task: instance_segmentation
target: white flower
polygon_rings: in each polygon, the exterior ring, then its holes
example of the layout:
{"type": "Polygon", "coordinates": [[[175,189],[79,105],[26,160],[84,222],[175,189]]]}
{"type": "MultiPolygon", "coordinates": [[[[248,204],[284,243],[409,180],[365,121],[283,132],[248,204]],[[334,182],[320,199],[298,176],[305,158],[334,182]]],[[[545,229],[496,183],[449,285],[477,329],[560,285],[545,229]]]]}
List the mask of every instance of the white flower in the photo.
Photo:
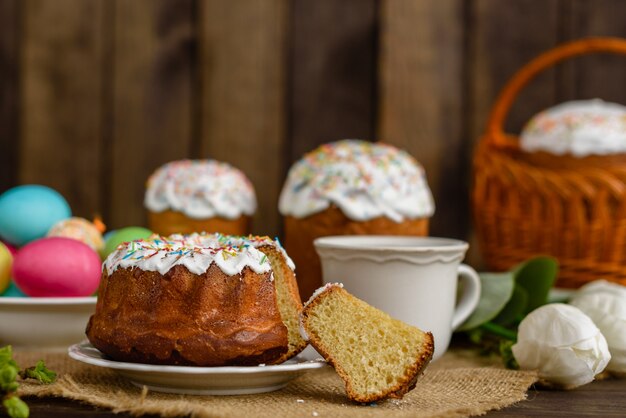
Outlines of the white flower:
{"type": "Polygon", "coordinates": [[[594,293],[600,293],[598,292],[617,294],[626,299],[626,287],[616,283],[603,280],[596,280],[586,284],[580,288],[579,288],[574,297],[575,297],[581,294],[594,293]]]}
{"type": "Polygon", "coordinates": [[[610,287],[617,286],[623,289],[617,289],[607,288],[603,290],[582,292],[576,294],[570,303],[581,310],[592,319],[595,324],[606,338],[611,356],[611,360],[607,366],[607,370],[613,373],[621,375],[626,373],[626,291],[622,287],[613,283],[610,287]]]}
{"type": "Polygon", "coordinates": [[[520,324],[518,332],[518,341],[512,348],[513,354],[522,369],[538,369],[540,379],[549,384],[567,389],[573,388],[591,382],[598,373],[602,372],[611,358],[605,338],[589,317],[576,307],[564,304],[549,304],[541,307],[528,314],[520,324]]]}

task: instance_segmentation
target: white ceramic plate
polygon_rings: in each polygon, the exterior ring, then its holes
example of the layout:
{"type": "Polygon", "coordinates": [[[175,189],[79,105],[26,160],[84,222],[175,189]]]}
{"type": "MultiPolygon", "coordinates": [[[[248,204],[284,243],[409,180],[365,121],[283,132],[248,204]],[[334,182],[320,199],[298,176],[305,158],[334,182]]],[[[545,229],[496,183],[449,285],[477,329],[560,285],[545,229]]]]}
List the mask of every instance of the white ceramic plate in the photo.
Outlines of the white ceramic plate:
{"type": "Polygon", "coordinates": [[[90,316],[95,311],[96,297],[37,298],[31,297],[0,297],[0,346],[11,344],[15,349],[43,349],[57,351],[65,351],[70,344],[85,339],[85,329],[90,316]]]}
{"type": "Polygon", "coordinates": [[[297,356],[279,365],[241,367],[232,366],[224,367],[198,367],[154,365],[122,362],[111,360],[87,342],[73,345],[68,349],[69,356],[76,360],[92,365],[112,369],[129,380],[135,385],[141,387],[145,385],[151,390],[159,392],[198,395],[228,395],[251,394],[274,391],[283,388],[292,380],[309,371],[326,367],[327,363],[319,360],[308,361],[297,356]]]}

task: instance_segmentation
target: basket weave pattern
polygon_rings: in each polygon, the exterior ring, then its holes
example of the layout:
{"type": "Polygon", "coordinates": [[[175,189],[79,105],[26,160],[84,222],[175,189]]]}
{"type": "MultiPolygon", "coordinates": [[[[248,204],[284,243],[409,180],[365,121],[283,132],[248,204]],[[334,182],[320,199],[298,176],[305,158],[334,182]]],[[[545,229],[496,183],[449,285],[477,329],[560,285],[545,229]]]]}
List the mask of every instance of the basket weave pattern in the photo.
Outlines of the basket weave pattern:
{"type": "MultiPolygon", "coordinates": [[[[515,98],[524,85],[543,70],[564,59],[593,52],[626,54],[626,40],[610,38],[589,38],[565,44],[540,55],[517,72],[503,90],[493,108],[486,133],[481,140],[474,157],[474,179],[472,199],[474,221],[482,254],[489,269],[505,270],[530,257],[541,254],[555,256],[560,262],[560,271],[557,286],[575,288],[593,280],[601,278],[626,285],[626,156],[573,158],[566,164],[538,165],[528,161],[520,150],[518,137],[503,132],[503,123],[515,98]]],[[[553,162],[558,162],[559,157],[553,156],[553,162]]]]}

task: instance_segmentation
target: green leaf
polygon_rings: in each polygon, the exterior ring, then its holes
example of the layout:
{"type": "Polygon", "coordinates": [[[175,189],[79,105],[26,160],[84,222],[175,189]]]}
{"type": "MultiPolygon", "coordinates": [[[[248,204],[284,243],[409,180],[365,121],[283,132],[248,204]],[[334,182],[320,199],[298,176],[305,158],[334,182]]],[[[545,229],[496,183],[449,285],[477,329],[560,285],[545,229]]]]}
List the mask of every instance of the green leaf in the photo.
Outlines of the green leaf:
{"type": "Polygon", "coordinates": [[[49,370],[45,365],[44,360],[39,360],[36,365],[36,366],[25,369],[23,372],[20,372],[20,376],[23,378],[32,378],[37,380],[45,384],[49,384],[55,381],[57,374],[53,371],[49,370]]]}
{"type": "Polygon", "coordinates": [[[19,367],[12,357],[13,353],[12,352],[12,347],[10,345],[0,348],[0,369],[1,369],[6,366],[11,366],[19,370],[19,367]]]}
{"type": "Polygon", "coordinates": [[[0,369],[0,394],[5,393],[12,392],[16,390],[17,385],[15,382],[18,373],[17,369],[10,365],[6,365],[0,369]]]}
{"type": "Polygon", "coordinates": [[[467,334],[471,342],[475,344],[479,345],[482,343],[483,337],[483,331],[479,328],[475,328],[468,331],[467,334]]]}
{"type": "Polygon", "coordinates": [[[547,303],[549,292],[555,282],[558,271],[558,264],[557,260],[551,257],[542,256],[533,258],[515,267],[513,271],[516,283],[520,286],[524,288],[527,294],[527,303],[522,314],[525,315],[537,308],[547,303]]]}
{"type": "Polygon", "coordinates": [[[499,351],[501,357],[502,357],[505,367],[509,369],[519,369],[519,365],[516,360],[514,356],[512,351],[512,347],[515,343],[514,341],[500,340],[499,351]]]}
{"type": "Polygon", "coordinates": [[[517,333],[516,331],[492,322],[486,322],[480,326],[480,329],[500,338],[501,339],[505,339],[513,341],[517,341],[517,333]]]}
{"type": "Polygon", "coordinates": [[[466,331],[477,327],[495,318],[507,303],[512,296],[515,282],[513,273],[509,272],[503,273],[483,273],[479,274],[481,282],[481,293],[480,300],[475,310],[472,314],[456,331],[466,331]]]}
{"type": "Polygon", "coordinates": [[[8,415],[12,418],[28,418],[29,414],[29,409],[25,402],[24,402],[17,396],[11,396],[3,401],[3,405],[6,410],[8,415]]]}
{"type": "Polygon", "coordinates": [[[0,348],[0,365],[1,365],[11,360],[12,360],[12,347],[9,345],[4,347],[0,348]]]}
{"type": "Polygon", "coordinates": [[[500,312],[492,321],[496,324],[503,326],[509,326],[515,323],[518,318],[523,315],[526,310],[528,303],[528,293],[525,288],[516,283],[511,297],[505,306],[500,312]]]}

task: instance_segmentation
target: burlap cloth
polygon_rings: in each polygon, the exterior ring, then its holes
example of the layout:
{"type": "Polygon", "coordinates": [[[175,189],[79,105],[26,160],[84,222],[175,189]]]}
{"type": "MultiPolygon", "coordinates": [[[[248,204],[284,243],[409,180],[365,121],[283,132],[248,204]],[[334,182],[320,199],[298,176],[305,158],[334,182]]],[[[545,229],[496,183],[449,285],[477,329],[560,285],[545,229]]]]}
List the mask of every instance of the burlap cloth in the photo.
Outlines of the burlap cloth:
{"type": "Polygon", "coordinates": [[[459,350],[447,353],[442,359],[430,365],[418,382],[417,387],[401,400],[389,400],[378,404],[358,405],[347,400],[342,382],[330,367],[309,373],[293,381],[284,389],[266,394],[231,396],[206,396],[174,395],[152,392],[136,387],[110,370],[86,365],[71,359],[66,354],[15,353],[16,361],[23,367],[34,365],[38,359],[44,359],[49,367],[59,374],[58,380],[50,385],[26,382],[21,383],[20,394],[24,396],[57,396],[80,401],[119,412],[128,412],[135,415],[150,413],[167,417],[190,415],[194,417],[374,417],[451,417],[481,415],[490,410],[499,409],[525,399],[527,388],[538,379],[534,372],[506,370],[488,359],[479,358],[468,352],[459,350]]]}

